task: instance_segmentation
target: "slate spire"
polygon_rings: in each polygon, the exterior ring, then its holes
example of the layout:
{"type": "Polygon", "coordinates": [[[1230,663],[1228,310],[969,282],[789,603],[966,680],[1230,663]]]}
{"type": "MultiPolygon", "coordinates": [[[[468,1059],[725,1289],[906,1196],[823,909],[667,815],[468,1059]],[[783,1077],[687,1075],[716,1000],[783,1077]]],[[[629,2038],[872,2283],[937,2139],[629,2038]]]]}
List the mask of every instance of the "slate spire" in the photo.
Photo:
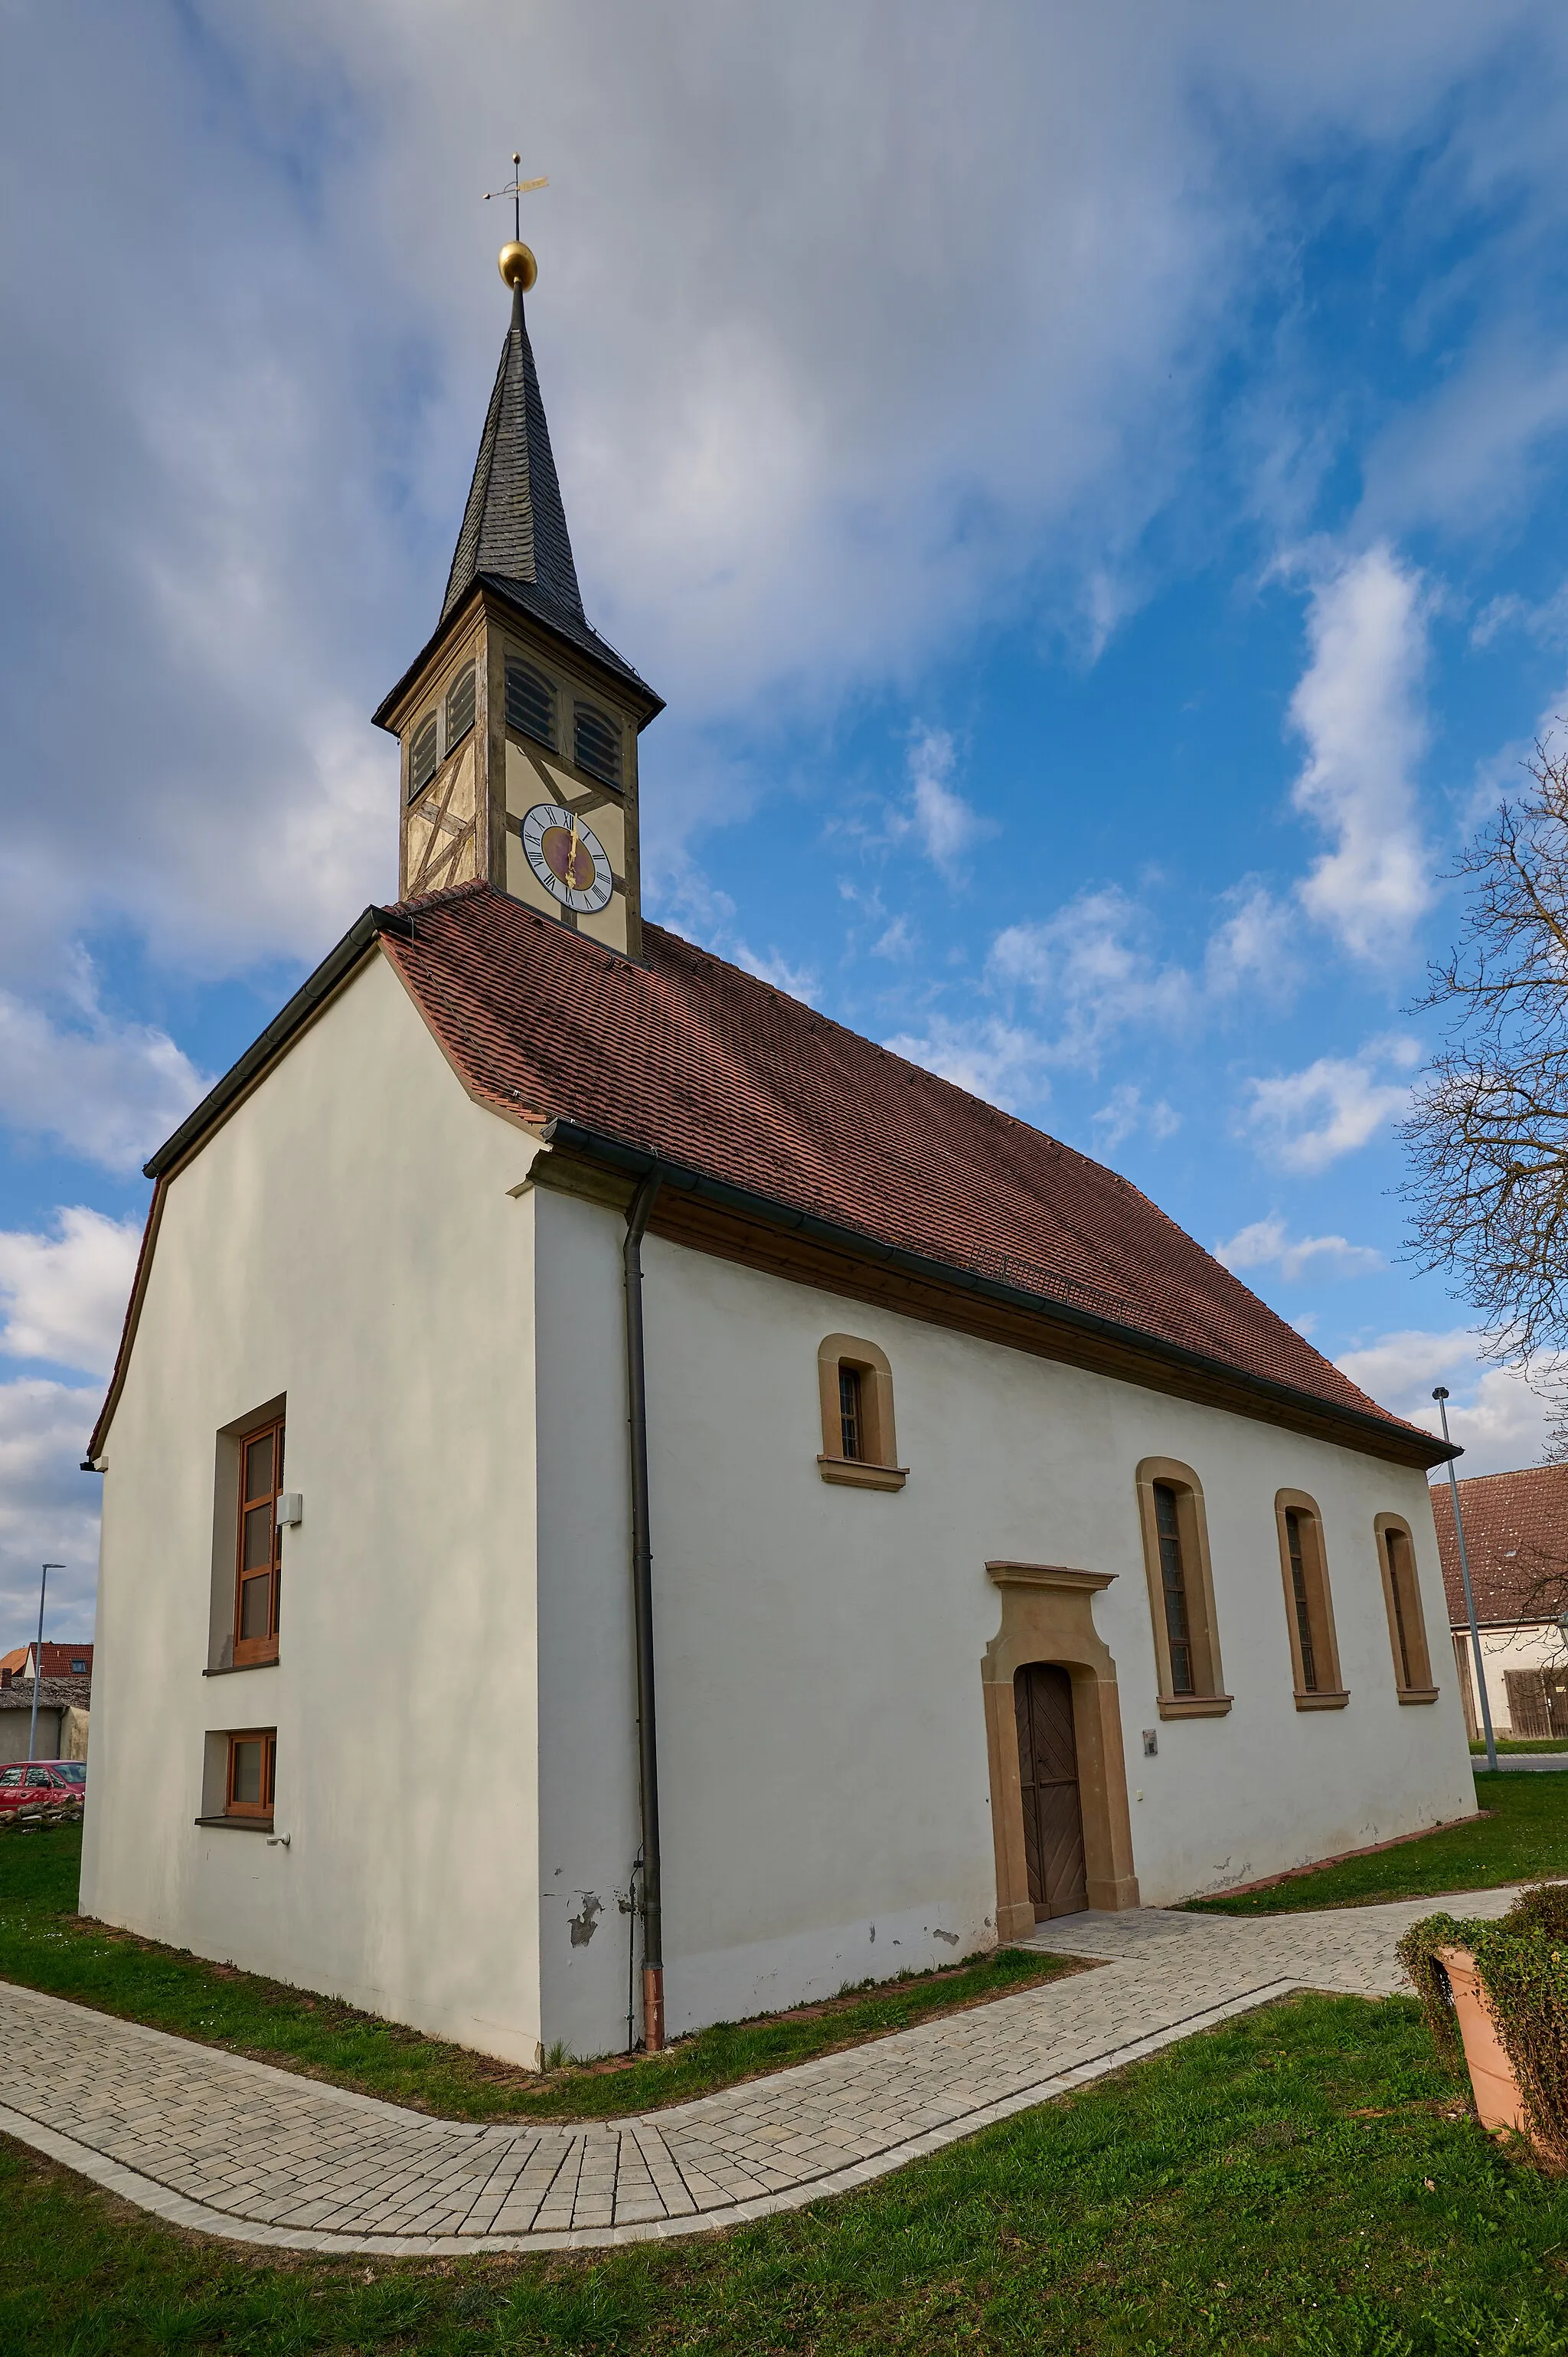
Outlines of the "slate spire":
{"type": "Polygon", "coordinates": [[[444,622],[479,575],[526,587],[533,593],[523,601],[548,618],[553,612],[575,637],[586,625],[538,379],[524,318],[522,285],[513,285],[512,313],[496,378],[441,614],[444,622]]]}

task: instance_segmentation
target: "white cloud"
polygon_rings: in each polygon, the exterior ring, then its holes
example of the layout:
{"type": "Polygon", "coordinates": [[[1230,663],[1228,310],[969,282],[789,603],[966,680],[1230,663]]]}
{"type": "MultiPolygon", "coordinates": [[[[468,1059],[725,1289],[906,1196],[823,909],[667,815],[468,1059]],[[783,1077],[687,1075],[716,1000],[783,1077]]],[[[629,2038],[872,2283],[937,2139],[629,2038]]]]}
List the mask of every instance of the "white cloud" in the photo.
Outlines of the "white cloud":
{"type": "Polygon", "coordinates": [[[913,834],[925,855],[950,883],[967,881],[966,867],[978,843],[996,832],[996,822],[984,817],[950,788],[955,761],[954,741],[948,732],[921,726],[913,733],[908,759],[910,790],[908,808],[890,813],[889,832],[894,837],[913,834]]]}
{"type": "MultiPolygon", "coordinates": [[[[181,12],[13,11],[5,151],[17,187],[49,189],[0,292],[8,382],[5,694],[13,778],[1,945],[121,921],[215,971],[320,949],[392,876],[394,758],[363,717],[433,624],[504,320],[475,157],[510,154],[521,95],[545,190],[529,201],[543,274],[530,313],[591,613],[672,697],[645,764],[649,862],[714,801],[702,732],[786,693],[797,716],[897,681],[1026,599],[1073,616],[1098,645],[1143,593],[1144,527],[1192,478],[1196,427],[1254,296],[1277,279],[1283,194],[1305,158],[1397,155],[1440,123],[1464,154],[1442,213],[1430,178],[1422,202],[1437,232],[1500,169],[1524,192],[1490,222],[1518,268],[1474,274],[1469,298],[1516,324],[1560,244],[1563,23],[1547,0],[1333,0],[1306,21],[1232,0],[1208,8],[1119,0],[1077,16],[998,0],[983,27],[928,0],[811,0],[775,12],[657,0],[632,11],[281,0],[266,9],[181,12]],[[59,300],[102,235],[102,188],[115,189],[115,266],[75,308],[59,300]],[[1530,44],[1530,83],[1477,70],[1530,44]],[[91,630],[81,632],[83,551],[90,552],[91,630]],[[61,154],[98,158],[95,175],[59,173],[61,154]]],[[[1285,439],[1307,404],[1286,354],[1273,367],[1285,439]]],[[[1274,464],[1273,438],[1241,464],[1250,479],[1274,464]]],[[[1472,381],[1462,339],[1445,375],[1472,381]]]]}
{"type": "Polygon", "coordinates": [[[1158,1141],[1175,1135],[1181,1125],[1181,1117],[1164,1098],[1145,1105],[1140,1088],[1131,1083],[1122,1083],[1115,1087],[1106,1103],[1091,1116],[1099,1151],[1109,1153],[1142,1128],[1158,1141]]]}
{"type": "Polygon", "coordinates": [[[1290,914],[1262,884],[1250,877],[1223,896],[1224,915],[1212,931],[1205,952],[1204,980],[1208,996],[1222,1001],[1242,991],[1276,1000],[1288,997],[1300,980],[1300,966],[1291,946],[1294,929],[1290,914]]]}
{"type": "Polygon", "coordinates": [[[96,1580],[100,1480],[78,1469],[102,1399],[101,1391],[38,1380],[20,1380],[0,1385],[0,1650],[6,1650],[36,1632],[40,1564],[48,1560],[63,1564],[63,1571],[50,1576],[46,1637],[91,1634],[96,1580]]]}
{"type": "MultiPolygon", "coordinates": [[[[1462,1476],[1518,1469],[1538,1461],[1547,1438],[1551,1412],[1544,1399],[1514,1370],[1487,1365],[1478,1356],[1477,1332],[1464,1327],[1436,1331],[1412,1329],[1391,1332],[1338,1357],[1338,1368],[1382,1405],[1436,1435],[1441,1427],[1439,1410],[1430,1394],[1437,1383],[1448,1383],[1452,1395],[1447,1405],[1451,1436],[1466,1450],[1455,1469],[1462,1476]]],[[[1548,1382],[1559,1369],[1542,1366],[1540,1375],[1548,1382]]]]}
{"type": "Polygon", "coordinates": [[[1116,1031],[1135,1024],[1175,1031],[1191,1018],[1197,996],[1191,975],[1176,964],[1161,964],[1144,947],[1149,930],[1144,912],[1125,893],[1113,887],[1080,893],[1048,920],[1009,926],[993,939],[986,968],[988,985],[1004,996],[1024,994],[1049,1021],[1052,1036],[1039,1044],[1042,1060],[1093,1071],[1104,1045],[1116,1031]]]}
{"type": "Polygon", "coordinates": [[[1295,1282],[1308,1276],[1351,1277],[1372,1273],[1385,1266],[1384,1256],[1374,1248],[1355,1245],[1340,1235],[1289,1238],[1283,1219],[1274,1216],[1246,1225],[1229,1240],[1213,1246],[1215,1257],[1234,1273],[1276,1266],[1284,1281],[1295,1282]]]}
{"type": "Polygon", "coordinates": [[[872,945],[872,953],[897,963],[906,961],[915,954],[919,945],[919,935],[906,915],[900,914],[893,919],[872,945]]]}
{"type": "Polygon", "coordinates": [[[923,1033],[897,1035],[884,1042],[890,1051],[940,1075],[1004,1110],[1016,1111],[1026,1104],[1037,1109],[1049,1095],[1047,1044],[1035,1033],[993,1016],[959,1022],[940,1014],[929,1020],[923,1033]]]}
{"type": "Polygon", "coordinates": [[[143,1223],[134,1215],[120,1222],[81,1205],[60,1210],[56,1215],[57,1233],[52,1237],[24,1232],[0,1232],[0,1350],[13,1357],[38,1359],[103,1375],[113,1365],[139,1249],[143,1223]]]}
{"type": "Polygon", "coordinates": [[[181,1121],[210,1083],[166,1033],[151,1026],[120,1020],[101,1008],[84,967],[78,967],[83,985],[70,1023],[59,1023],[40,1007],[0,991],[0,1117],[16,1131],[54,1140],[69,1150],[119,1172],[134,1169],[181,1121]]]}
{"type": "Polygon", "coordinates": [[[1314,586],[1308,621],[1311,661],[1292,698],[1289,719],[1307,743],[1308,758],[1292,792],[1295,806],[1333,837],[1336,846],[1318,859],[1297,889],[1307,910],[1359,957],[1383,963],[1402,948],[1410,928],[1432,899],[1431,859],[1419,832],[1413,774],[1427,737],[1421,687],[1426,658],[1428,606],[1421,577],[1380,544],[1324,572],[1314,586]]]}
{"type": "Polygon", "coordinates": [[[1410,1100],[1411,1081],[1379,1076],[1392,1071],[1409,1072],[1420,1061],[1420,1045],[1412,1039],[1392,1036],[1369,1041],[1353,1059],[1321,1057],[1298,1072],[1270,1078],[1253,1078],[1245,1083],[1247,1099],[1237,1122],[1240,1133],[1251,1136],[1265,1158],[1287,1171],[1313,1174],[1368,1143],[1382,1125],[1402,1114],[1410,1100]]]}

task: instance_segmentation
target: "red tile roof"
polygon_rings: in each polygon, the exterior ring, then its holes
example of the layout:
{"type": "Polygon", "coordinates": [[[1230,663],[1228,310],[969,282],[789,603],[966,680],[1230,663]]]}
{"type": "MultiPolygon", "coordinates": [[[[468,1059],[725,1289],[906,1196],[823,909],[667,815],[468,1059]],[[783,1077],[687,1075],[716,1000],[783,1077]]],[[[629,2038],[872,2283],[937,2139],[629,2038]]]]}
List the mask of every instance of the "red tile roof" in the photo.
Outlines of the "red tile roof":
{"type": "Polygon", "coordinates": [[[623,959],[479,883],[409,903],[413,937],[382,941],[457,1071],[478,1098],[534,1124],[556,1117],[916,1255],[1003,1282],[1425,1440],[1374,1403],[1123,1178],[671,933],[644,925],[645,966],[623,959]]]}
{"type": "MultiPolygon", "coordinates": [[[[1568,1466],[1551,1465],[1462,1480],[1458,1483],[1461,1512],[1478,1621],[1505,1624],[1523,1620],[1551,1620],[1568,1608],[1568,1466]]],[[[1449,1488],[1446,1478],[1432,1486],[1433,1505],[1452,1626],[1467,1625],[1449,1488]]]]}
{"type": "MultiPolygon", "coordinates": [[[[63,1644],[46,1640],[43,1646],[43,1674],[45,1678],[71,1676],[73,1662],[85,1661],[87,1676],[91,1674],[93,1649],[92,1642],[63,1644]]],[[[29,1641],[0,1657],[0,1674],[9,1671],[14,1674],[21,1673],[33,1649],[33,1641],[29,1641]]]]}

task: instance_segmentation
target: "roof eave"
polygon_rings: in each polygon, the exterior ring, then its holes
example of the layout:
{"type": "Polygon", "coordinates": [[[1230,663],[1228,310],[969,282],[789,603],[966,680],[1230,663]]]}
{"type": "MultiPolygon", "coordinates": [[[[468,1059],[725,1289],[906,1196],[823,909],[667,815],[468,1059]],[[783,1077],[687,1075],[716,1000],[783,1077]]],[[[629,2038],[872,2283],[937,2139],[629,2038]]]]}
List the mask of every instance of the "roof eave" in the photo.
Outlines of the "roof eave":
{"type": "MultiPolygon", "coordinates": [[[[613,688],[623,698],[629,694],[642,707],[638,719],[639,733],[665,709],[665,701],[628,666],[618,668],[604,662],[567,631],[557,628],[531,607],[526,609],[507,600],[509,611],[526,614],[527,619],[556,643],[569,660],[584,665],[613,688]]],[[[444,641],[466,628],[476,608],[500,597],[485,576],[477,576],[458,603],[438,625],[428,640],[371,716],[372,725],[396,735],[392,717],[444,641]]]]}
{"type": "Polygon", "coordinates": [[[1249,1392],[1287,1415],[1344,1429],[1348,1443],[1428,1469],[1463,1452],[1404,1423],[1340,1405],[1080,1308],[1048,1299],[959,1265],[916,1254],[766,1195],[722,1181],[559,1115],[543,1125],[544,1141],[638,1176],[657,1168],[666,1184],[746,1215],[789,1228],[826,1245],[1098,1337],[1191,1373],[1249,1392]]]}

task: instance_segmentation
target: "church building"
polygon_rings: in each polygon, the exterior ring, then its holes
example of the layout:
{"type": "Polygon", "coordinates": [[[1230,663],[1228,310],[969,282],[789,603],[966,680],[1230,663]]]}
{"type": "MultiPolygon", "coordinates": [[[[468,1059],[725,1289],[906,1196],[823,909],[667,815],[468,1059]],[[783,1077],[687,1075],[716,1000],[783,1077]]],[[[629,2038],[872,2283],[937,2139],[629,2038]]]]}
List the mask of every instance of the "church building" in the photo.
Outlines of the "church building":
{"type": "Polygon", "coordinates": [[[512,310],[437,628],[374,716],[401,745],[399,902],[368,909],[146,1168],[155,1189],[121,1350],[88,1458],[102,1479],[103,1526],[81,1905],[87,1914],[532,2066],[552,2048],[588,2056],[949,1963],[1069,1912],[1180,1901],[1472,1813],[1475,1802],[1425,1472],[1446,1449],[1365,1395],[1122,1177],[643,918],[639,871],[639,744],[661,699],[586,620],[523,311],[532,255],[502,250],[512,310]]]}

